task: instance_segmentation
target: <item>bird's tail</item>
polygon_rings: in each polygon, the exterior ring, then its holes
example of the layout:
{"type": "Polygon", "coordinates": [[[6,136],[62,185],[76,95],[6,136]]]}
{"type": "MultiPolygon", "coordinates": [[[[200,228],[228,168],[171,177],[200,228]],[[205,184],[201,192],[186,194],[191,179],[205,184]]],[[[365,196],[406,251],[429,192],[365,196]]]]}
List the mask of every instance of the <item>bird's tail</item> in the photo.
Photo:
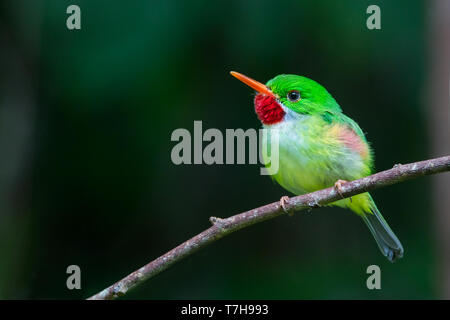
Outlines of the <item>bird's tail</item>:
{"type": "Polygon", "coordinates": [[[403,248],[400,242],[379,211],[369,193],[364,193],[345,199],[340,200],[333,203],[330,205],[336,205],[341,207],[345,207],[350,209],[362,217],[362,218],[370,230],[378,245],[383,255],[386,256],[389,261],[393,262],[397,259],[403,257],[403,248]]]}
{"type": "Polygon", "coordinates": [[[403,253],[404,251],[402,245],[397,237],[391,229],[388,224],[379,211],[370,195],[366,193],[369,198],[370,205],[369,207],[371,212],[366,213],[361,216],[366,224],[370,230],[378,245],[383,255],[387,257],[390,262],[394,262],[395,260],[403,257],[403,253]]]}

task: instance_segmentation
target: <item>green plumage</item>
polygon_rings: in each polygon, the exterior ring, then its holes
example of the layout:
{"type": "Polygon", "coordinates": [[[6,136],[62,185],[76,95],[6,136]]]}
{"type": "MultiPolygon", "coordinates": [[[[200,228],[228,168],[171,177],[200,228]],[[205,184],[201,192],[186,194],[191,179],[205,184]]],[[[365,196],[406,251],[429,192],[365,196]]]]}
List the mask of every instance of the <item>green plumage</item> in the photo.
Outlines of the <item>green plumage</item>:
{"type": "MultiPolygon", "coordinates": [[[[295,194],[303,194],[333,186],[339,180],[351,181],[371,174],[373,166],[373,153],[362,131],[356,122],[343,114],[339,105],[326,89],[316,82],[304,77],[293,75],[279,75],[265,84],[277,97],[277,101],[286,113],[283,120],[275,124],[265,125],[265,127],[277,130],[279,135],[279,170],[273,177],[282,187],[295,194]],[[301,98],[297,101],[291,101],[288,94],[294,90],[299,91],[301,98]]],[[[348,208],[358,214],[367,224],[383,254],[391,261],[403,256],[403,247],[380,213],[370,195],[366,193],[332,203],[332,205],[348,208]]],[[[270,134],[263,143],[270,147],[270,134]]]]}

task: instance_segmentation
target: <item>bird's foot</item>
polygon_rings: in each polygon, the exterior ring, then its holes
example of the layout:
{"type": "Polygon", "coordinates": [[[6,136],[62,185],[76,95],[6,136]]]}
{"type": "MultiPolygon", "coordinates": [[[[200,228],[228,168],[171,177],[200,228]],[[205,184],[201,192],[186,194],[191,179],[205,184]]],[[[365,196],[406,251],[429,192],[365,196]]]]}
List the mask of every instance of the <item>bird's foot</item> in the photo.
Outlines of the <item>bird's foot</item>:
{"type": "Polygon", "coordinates": [[[288,210],[286,207],[287,202],[288,204],[289,198],[288,196],[284,196],[282,197],[281,197],[280,201],[280,205],[285,213],[286,213],[290,216],[293,216],[294,212],[292,210],[288,210]]]}
{"type": "MultiPolygon", "coordinates": [[[[335,182],[334,186],[336,190],[343,199],[344,197],[342,193],[342,185],[346,183],[348,183],[348,181],[344,180],[339,180],[335,182]]],[[[352,199],[350,196],[350,200],[352,203],[352,199]]]]}

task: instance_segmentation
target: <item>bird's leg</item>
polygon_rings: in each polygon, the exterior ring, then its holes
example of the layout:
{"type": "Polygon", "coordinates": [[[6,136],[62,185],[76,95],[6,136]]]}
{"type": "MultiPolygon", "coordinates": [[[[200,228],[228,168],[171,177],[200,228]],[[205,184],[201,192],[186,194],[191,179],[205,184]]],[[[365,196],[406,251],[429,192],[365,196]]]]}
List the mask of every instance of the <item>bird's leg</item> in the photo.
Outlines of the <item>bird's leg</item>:
{"type": "Polygon", "coordinates": [[[293,215],[294,212],[292,210],[288,210],[286,207],[287,201],[288,203],[289,198],[288,196],[284,196],[282,197],[281,197],[280,201],[280,205],[285,213],[286,213],[290,216],[294,216],[293,215]]]}
{"type": "MultiPolygon", "coordinates": [[[[339,180],[335,182],[334,186],[337,191],[342,198],[344,198],[344,196],[342,194],[342,185],[346,183],[348,183],[348,181],[344,180],[340,180],[339,178],[339,180]]],[[[350,196],[350,200],[352,203],[352,199],[350,196]]]]}

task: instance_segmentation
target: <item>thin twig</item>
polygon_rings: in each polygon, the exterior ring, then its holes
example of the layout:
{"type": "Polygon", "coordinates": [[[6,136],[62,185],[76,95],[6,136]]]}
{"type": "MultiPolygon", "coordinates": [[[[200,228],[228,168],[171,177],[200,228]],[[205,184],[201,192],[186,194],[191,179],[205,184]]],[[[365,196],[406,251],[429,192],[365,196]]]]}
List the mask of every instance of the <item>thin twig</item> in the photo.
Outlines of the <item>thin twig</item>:
{"type": "MultiPolygon", "coordinates": [[[[99,300],[112,299],[124,295],[131,289],[142,283],[146,280],[156,275],[197,250],[233,232],[246,227],[281,215],[285,213],[279,202],[275,202],[225,219],[213,217],[209,218],[213,226],[197,235],[115,283],[109,287],[89,298],[91,300],[99,300]]],[[[399,164],[388,170],[357,180],[343,184],[339,193],[332,187],[307,194],[290,198],[284,205],[287,211],[299,211],[329,204],[337,200],[341,199],[341,195],[346,198],[378,188],[390,185],[421,176],[450,171],[450,156],[438,158],[404,165],[399,164]]]]}

